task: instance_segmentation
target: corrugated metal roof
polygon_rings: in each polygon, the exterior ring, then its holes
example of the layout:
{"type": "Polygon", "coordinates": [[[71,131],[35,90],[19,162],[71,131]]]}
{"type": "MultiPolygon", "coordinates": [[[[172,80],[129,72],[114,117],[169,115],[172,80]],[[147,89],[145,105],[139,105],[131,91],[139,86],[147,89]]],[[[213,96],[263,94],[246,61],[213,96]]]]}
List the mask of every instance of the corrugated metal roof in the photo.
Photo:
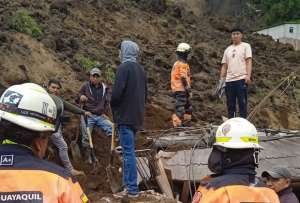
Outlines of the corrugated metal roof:
{"type": "MultiPolygon", "coordinates": [[[[300,178],[300,136],[298,137],[289,137],[278,139],[270,140],[266,140],[260,143],[264,148],[260,154],[260,158],[259,167],[257,171],[259,176],[262,172],[262,171],[270,169],[275,166],[283,166],[289,169],[292,174],[295,178],[300,178]]],[[[207,149],[184,150],[181,151],[162,154],[163,157],[167,157],[164,160],[165,167],[171,170],[173,179],[178,180],[198,180],[207,175],[211,173],[207,167],[207,163],[208,157],[211,151],[211,148],[205,148],[207,149]]]]}

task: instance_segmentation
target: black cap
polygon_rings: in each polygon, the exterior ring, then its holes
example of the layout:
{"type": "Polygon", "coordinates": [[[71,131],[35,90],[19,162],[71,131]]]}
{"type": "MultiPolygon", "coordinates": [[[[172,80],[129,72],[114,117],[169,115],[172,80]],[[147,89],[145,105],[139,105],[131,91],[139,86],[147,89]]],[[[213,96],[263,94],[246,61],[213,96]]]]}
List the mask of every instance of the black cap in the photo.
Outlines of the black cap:
{"type": "Polygon", "coordinates": [[[233,28],[231,31],[231,33],[236,32],[244,33],[243,32],[243,30],[241,28],[237,27],[233,28]]]}

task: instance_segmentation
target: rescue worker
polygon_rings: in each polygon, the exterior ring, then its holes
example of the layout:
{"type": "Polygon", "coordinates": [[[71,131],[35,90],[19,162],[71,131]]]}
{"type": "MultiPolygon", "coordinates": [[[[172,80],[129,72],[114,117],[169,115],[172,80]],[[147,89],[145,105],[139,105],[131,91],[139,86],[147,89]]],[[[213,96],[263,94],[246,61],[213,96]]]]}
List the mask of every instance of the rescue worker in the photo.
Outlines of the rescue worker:
{"type": "Polygon", "coordinates": [[[239,112],[240,117],[247,118],[247,103],[248,97],[247,88],[251,81],[252,67],[252,52],[250,44],[242,42],[243,33],[242,29],[238,28],[234,28],[231,32],[232,45],[226,48],[222,60],[222,64],[220,76],[219,87],[223,88],[225,82],[225,91],[227,103],[228,117],[229,118],[237,117],[236,103],[238,100],[239,112]]]}
{"type": "Polygon", "coordinates": [[[291,180],[292,176],[290,172],[286,168],[282,167],[275,167],[262,173],[262,178],[264,178],[267,186],[268,187],[273,190],[278,194],[280,201],[280,203],[299,203],[299,202],[296,196],[293,192],[291,185],[291,180]]]}
{"type": "Polygon", "coordinates": [[[28,202],[41,203],[86,203],[88,201],[79,184],[69,171],[61,167],[47,161],[43,160],[47,147],[49,137],[57,130],[60,125],[60,118],[63,108],[50,97],[45,89],[38,85],[31,83],[24,84],[11,86],[3,93],[0,99],[0,134],[2,142],[0,146],[0,177],[1,181],[0,188],[0,192],[1,202],[20,202],[24,203],[28,202]]]}
{"type": "Polygon", "coordinates": [[[258,165],[258,154],[261,147],[258,142],[257,130],[250,122],[243,118],[236,117],[228,120],[218,127],[216,134],[216,141],[213,146],[213,148],[208,160],[208,167],[214,174],[202,180],[198,189],[195,194],[192,203],[211,203],[250,202],[254,203],[258,202],[279,203],[278,197],[274,191],[268,188],[262,187],[255,187],[258,182],[255,177],[256,173],[255,169],[258,165]]]}
{"type": "Polygon", "coordinates": [[[177,46],[176,53],[178,59],[173,66],[171,73],[171,89],[176,101],[175,104],[175,112],[172,116],[173,127],[180,127],[184,125],[184,124],[189,125],[191,120],[192,112],[192,107],[190,103],[191,91],[191,81],[190,68],[187,62],[188,56],[191,50],[190,44],[185,43],[181,43],[177,46]]]}
{"type": "MultiPolygon", "coordinates": [[[[69,170],[71,174],[76,176],[79,175],[84,175],[84,173],[85,172],[74,169],[74,168],[69,158],[68,152],[68,148],[67,144],[64,139],[62,132],[62,125],[61,125],[58,130],[58,131],[52,134],[51,139],[52,143],[56,146],[59,152],[59,156],[61,161],[65,168],[69,170]]],[[[85,111],[70,103],[60,98],[60,90],[62,87],[60,81],[59,81],[55,79],[50,79],[47,86],[47,90],[50,95],[53,99],[58,100],[57,102],[63,103],[62,104],[65,110],[66,110],[76,114],[88,116],[91,116],[91,112],[85,111]]]]}

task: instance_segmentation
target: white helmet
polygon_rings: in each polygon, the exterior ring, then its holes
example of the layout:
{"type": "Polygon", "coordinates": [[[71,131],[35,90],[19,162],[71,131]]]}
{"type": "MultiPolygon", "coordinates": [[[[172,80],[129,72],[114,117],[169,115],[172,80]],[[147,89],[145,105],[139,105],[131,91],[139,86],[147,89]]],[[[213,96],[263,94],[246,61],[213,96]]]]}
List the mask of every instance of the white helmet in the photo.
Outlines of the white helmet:
{"type": "Polygon", "coordinates": [[[191,48],[191,46],[189,44],[185,43],[180,43],[177,47],[176,51],[179,52],[184,52],[182,53],[190,52],[191,48]]]}
{"type": "Polygon", "coordinates": [[[58,123],[58,116],[57,107],[55,103],[44,88],[36,84],[30,83],[26,83],[24,84],[11,86],[3,93],[0,99],[0,117],[15,124],[34,131],[55,131],[58,123]]]}
{"type": "Polygon", "coordinates": [[[254,125],[247,120],[243,118],[240,118],[236,117],[238,118],[233,118],[226,121],[221,125],[218,128],[216,134],[216,142],[213,144],[216,146],[221,146],[225,148],[240,149],[252,148],[256,148],[257,149],[262,148],[258,143],[258,138],[257,131],[254,125]]]}

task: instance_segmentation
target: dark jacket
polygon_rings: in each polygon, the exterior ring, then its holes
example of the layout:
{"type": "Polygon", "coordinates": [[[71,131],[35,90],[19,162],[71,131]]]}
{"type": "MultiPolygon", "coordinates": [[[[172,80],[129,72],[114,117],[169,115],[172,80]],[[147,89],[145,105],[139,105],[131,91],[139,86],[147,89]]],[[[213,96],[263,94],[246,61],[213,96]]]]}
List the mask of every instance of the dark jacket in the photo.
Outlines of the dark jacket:
{"type": "Polygon", "coordinates": [[[102,115],[103,113],[107,114],[109,111],[110,91],[110,89],[103,83],[101,84],[97,87],[93,85],[89,82],[85,82],[82,86],[79,93],[79,96],[76,101],[78,104],[81,95],[85,95],[88,99],[86,103],[84,104],[83,109],[92,113],[93,114],[98,115],[102,115]]]}
{"type": "Polygon", "coordinates": [[[296,196],[293,192],[291,187],[287,187],[289,188],[286,188],[282,190],[279,193],[278,191],[279,200],[280,198],[280,203],[299,203],[299,202],[296,196]]]}
{"type": "Polygon", "coordinates": [[[142,67],[138,64],[137,59],[139,50],[137,45],[133,42],[129,41],[123,41],[121,45],[122,62],[117,71],[116,78],[112,93],[111,102],[112,111],[113,111],[114,122],[120,125],[128,125],[136,129],[142,128],[144,117],[146,98],[147,87],[146,80],[146,76],[144,71],[142,67]]]}

